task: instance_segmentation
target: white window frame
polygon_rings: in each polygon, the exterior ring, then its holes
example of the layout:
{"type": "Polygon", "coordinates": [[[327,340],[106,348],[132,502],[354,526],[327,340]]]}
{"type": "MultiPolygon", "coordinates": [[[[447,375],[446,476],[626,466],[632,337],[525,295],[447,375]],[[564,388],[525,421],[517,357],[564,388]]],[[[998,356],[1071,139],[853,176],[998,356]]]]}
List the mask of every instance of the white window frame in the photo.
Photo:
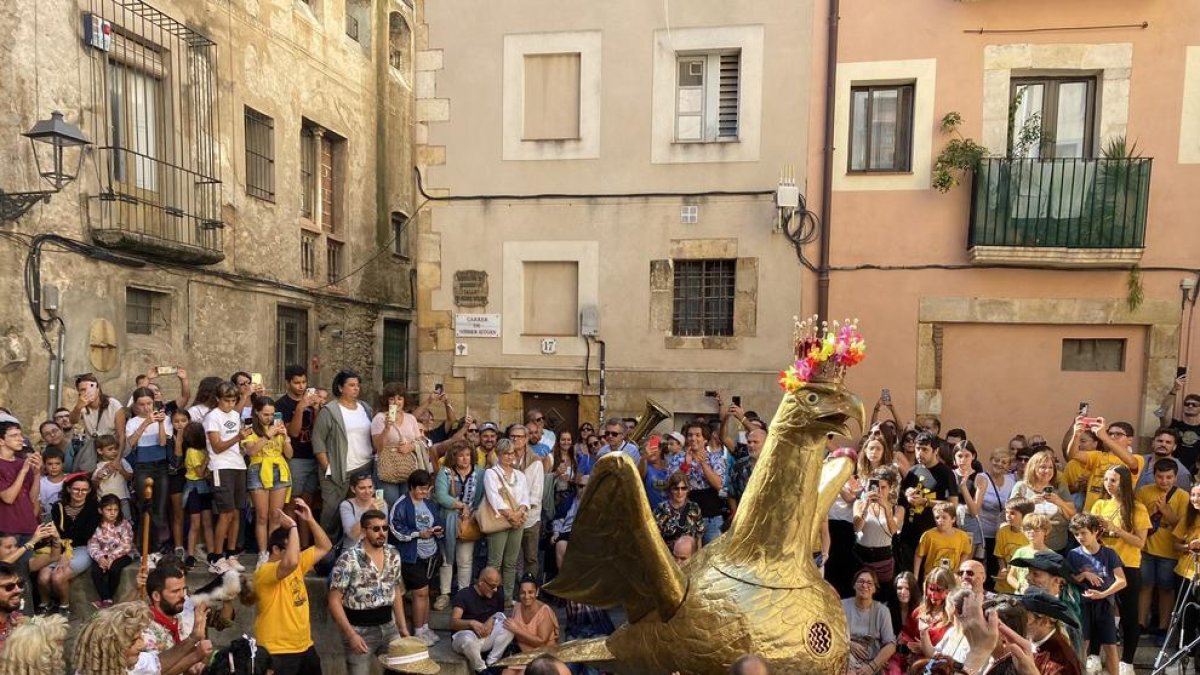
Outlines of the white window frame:
{"type": "Polygon", "coordinates": [[[722,57],[737,55],[739,75],[737,86],[737,113],[740,113],[741,83],[741,58],[740,49],[705,52],[681,52],[676,55],[675,142],[738,142],[740,114],[735,114],[735,134],[722,136],[720,125],[722,57]],[[680,82],[685,62],[700,66],[701,83],[697,86],[680,82]],[[685,135],[681,130],[681,121],[686,118],[699,118],[698,133],[685,135]],[[686,112],[680,108],[685,105],[685,98],[698,98],[698,109],[690,109],[686,112]],[[684,96],[690,92],[697,92],[698,96],[684,96]]]}

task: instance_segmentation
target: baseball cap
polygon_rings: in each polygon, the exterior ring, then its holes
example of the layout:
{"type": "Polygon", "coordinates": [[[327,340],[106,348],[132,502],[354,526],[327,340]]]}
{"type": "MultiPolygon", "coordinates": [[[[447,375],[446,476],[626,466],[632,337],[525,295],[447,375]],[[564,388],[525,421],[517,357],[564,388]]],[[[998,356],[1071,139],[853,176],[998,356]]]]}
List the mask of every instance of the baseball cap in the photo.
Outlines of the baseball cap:
{"type": "Polygon", "coordinates": [[[481,433],[488,430],[495,431],[500,431],[496,423],[490,421],[486,421],[479,425],[478,430],[481,433]]]}

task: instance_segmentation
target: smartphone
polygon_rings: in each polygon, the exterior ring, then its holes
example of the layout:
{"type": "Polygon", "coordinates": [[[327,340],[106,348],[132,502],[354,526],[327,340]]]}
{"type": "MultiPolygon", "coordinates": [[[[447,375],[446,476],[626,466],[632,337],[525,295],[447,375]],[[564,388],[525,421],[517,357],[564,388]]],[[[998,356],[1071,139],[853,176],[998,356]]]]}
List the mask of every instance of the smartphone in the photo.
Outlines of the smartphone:
{"type": "Polygon", "coordinates": [[[306,389],[306,396],[314,396],[316,393],[316,388],[310,387],[306,389]]]}
{"type": "Polygon", "coordinates": [[[881,401],[888,403],[891,401],[891,396],[889,388],[882,388],[881,393],[881,401]]]}
{"type": "Polygon", "coordinates": [[[735,406],[741,406],[741,395],[733,395],[731,398],[732,404],[735,406]]]}
{"type": "Polygon", "coordinates": [[[164,409],[164,404],[160,401],[154,401],[152,408],[154,412],[162,412],[164,409]]]}
{"type": "Polygon", "coordinates": [[[397,418],[398,412],[398,408],[397,404],[389,404],[387,416],[388,422],[395,422],[397,418]]]}
{"type": "Polygon", "coordinates": [[[157,366],[156,371],[158,375],[169,375],[176,374],[179,369],[175,366],[157,366]]]}
{"type": "Polygon", "coordinates": [[[711,398],[715,398],[718,396],[718,392],[714,390],[708,390],[704,392],[705,397],[711,398]]]}
{"type": "Polygon", "coordinates": [[[1042,491],[1044,495],[1048,495],[1053,494],[1054,490],[1054,488],[1050,486],[1046,486],[1042,491]]]}
{"type": "Polygon", "coordinates": [[[273,416],[273,422],[277,423],[283,421],[283,413],[281,412],[275,412],[273,416]]]}
{"type": "Polygon", "coordinates": [[[1085,401],[1080,402],[1078,416],[1087,416],[1089,409],[1089,403],[1085,401]]]}
{"type": "Polygon", "coordinates": [[[870,492],[877,493],[879,490],[879,483],[878,479],[869,479],[867,482],[867,491],[870,492]]]}
{"type": "Polygon", "coordinates": [[[434,388],[434,392],[439,395],[444,393],[444,388],[442,383],[435,383],[434,388]]]}
{"type": "Polygon", "coordinates": [[[1176,373],[1176,380],[1182,377],[1186,377],[1187,373],[1187,366],[1178,366],[1176,373]]]}
{"type": "Polygon", "coordinates": [[[381,489],[377,489],[375,492],[375,500],[380,501],[384,500],[384,491],[381,489]]]}
{"type": "Polygon", "coordinates": [[[251,384],[257,386],[262,385],[263,381],[263,377],[261,373],[251,373],[251,384]]]}

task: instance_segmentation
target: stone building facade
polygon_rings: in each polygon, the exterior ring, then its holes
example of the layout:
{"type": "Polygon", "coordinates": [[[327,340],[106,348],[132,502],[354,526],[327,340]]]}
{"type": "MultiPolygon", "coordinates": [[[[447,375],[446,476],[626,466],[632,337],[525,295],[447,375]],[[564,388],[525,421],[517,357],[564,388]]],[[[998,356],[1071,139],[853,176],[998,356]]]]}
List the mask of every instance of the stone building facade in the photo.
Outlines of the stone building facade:
{"type": "Polygon", "coordinates": [[[422,390],[440,383],[476,417],[512,423],[533,406],[546,410],[551,427],[570,429],[601,414],[637,416],[652,397],[682,420],[690,413],[715,413],[711,390],[742,397],[744,404],[769,414],[777,401],[776,375],[791,353],[792,317],[799,312],[800,261],[778,217],[774,194],[784,173],[805,190],[811,52],[802,38],[812,30],[812,2],[730,3],[705,0],[666,7],[653,3],[490,3],[445,0],[429,4],[418,37],[415,82],[418,162],[431,206],[418,217],[418,336],[422,390]]]}
{"type": "Polygon", "coordinates": [[[205,375],[229,376],[235,369],[262,373],[268,390],[278,392],[284,366],[295,361],[309,366],[311,383],[326,385],[341,366],[360,372],[369,393],[386,380],[408,381],[411,362],[408,337],[415,296],[412,165],[413,29],[420,15],[412,0],[138,0],[18,0],[0,5],[0,33],[8,46],[0,55],[0,78],[7,83],[0,107],[0,189],[9,192],[40,189],[29,144],[18,134],[58,109],[93,141],[77,180],[17,220],[0,223],[0,294],[9,310],[0,317],[0,402],[28,421],[44,415],[52,352],[62,355],[63,402],[73,403],[72,376],[93,371],[110,392],[124,397],[136,375],[155,365],[184,365],[195,382],[205,375]]]}

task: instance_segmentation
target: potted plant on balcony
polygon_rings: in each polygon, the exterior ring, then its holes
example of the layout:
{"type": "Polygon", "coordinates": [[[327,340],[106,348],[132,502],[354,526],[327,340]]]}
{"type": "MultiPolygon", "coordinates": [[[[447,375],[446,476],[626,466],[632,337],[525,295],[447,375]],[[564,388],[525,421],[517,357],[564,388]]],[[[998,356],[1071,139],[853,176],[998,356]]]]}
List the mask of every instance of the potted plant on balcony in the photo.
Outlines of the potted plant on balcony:
{"type": "Polygon", "coordinates": [[[1121,248],[1139,247],[1141,243],[1141,232],[1146,216],[1146,200],[1143,194],[1149,179],[1149,163],[1144,161],[1137,149],[1137,142],[1129,144],[1124,136],[1109,139],[1103,149],[1103,160],[1100,164],[1095,187],[1097,195],[1094,199],[1093,216],[1090,220],[1085,245],[1090,247],[1121,248]]]}

